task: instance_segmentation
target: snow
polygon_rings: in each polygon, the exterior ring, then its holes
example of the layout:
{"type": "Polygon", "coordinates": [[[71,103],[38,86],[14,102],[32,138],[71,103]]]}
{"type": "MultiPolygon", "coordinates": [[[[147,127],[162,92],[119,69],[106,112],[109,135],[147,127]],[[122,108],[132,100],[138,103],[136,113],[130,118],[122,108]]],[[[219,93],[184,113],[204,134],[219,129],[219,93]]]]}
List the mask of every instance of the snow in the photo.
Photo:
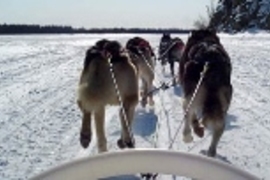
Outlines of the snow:
{"type": "MultiPolygon", "coordinates": [[[[0,36],[0,155],[0,180],[24,180],[48,169],[69,161],[79,158],[93,155],[97,153],[95,135],[89,148],[85,150],[79,144],[79,133],[81,122],[81,114],[76,104],[76,89],[86,49],[101,38],[118,39],[123,45],[130,38],[136,36],[131,34],[119,35],[106,34],[102,35],[60,35],[0,36]]],[[[232,83],[234,87],[233,101],[228,113],[226,130],[220,142],[217,150],[218,154],[217,159],[224,161],[256,175],[263,179],[270,179],[270,79],[270,35],[262,32],[255,34],[248,33],[232,35],[220,34],[221,40],[231,57],[233,65],[232,83]]],[[[154,107],[142,108],[139,104],[136,110],[135,120],[133,127],[137,147],[144,148],[150,147],[167,148],[183,119],[181,86],[174,86],[165,91],[156,92],[154,96],[155,103],[154,107]]],[[[118,150],[116,142],[120,134],[120,129],[118,113],[119,107],[108,107],[106,113],[106,132],[108,139],[108,146],[110,151],[118,150]]],[[[187,145],[182,140],[182,136],[180,132],[172,149],[196,154],[200,154],[208,148],[210,141],[210,132],[203,139],[195,138],[195,142],[187,145]]],[[[155,86],[159,86],[161,82],[168,82],[170,78],[168,66],[164,74],[158,62],[154,72],[156,72],[155,86]]],[[[160,35],[140,35],[150,41],[154,48],[159,44],[160,35]]],[[[182,179],[184,178],[166,175],[158,177],[162,179],[182,179]]],[[[185,41],[189,35],[178,35],[185,41]]],[[[132,175],[130,179],[139,179],[132,175]]],[[[128,179],[126,176],[120,179],[128,179]]]]}

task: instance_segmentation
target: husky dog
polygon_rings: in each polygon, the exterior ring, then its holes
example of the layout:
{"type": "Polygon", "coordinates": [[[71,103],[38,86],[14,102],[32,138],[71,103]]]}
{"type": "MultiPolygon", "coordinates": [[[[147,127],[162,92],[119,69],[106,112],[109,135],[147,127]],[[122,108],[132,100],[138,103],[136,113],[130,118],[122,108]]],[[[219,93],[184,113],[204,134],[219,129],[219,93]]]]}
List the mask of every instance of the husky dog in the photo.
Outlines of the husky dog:
{"type": "Polygon", "coordinates": [[[135,107],[138,103],[139,94],[138,93],[138,74],[136,69],[128,55],[122,52],[120,43],[114,41],[102,40],[95,43],[97,44],[87,50],[83,69],[80,78],[78,89],[78,96],[77,103],[83,115],[80,137],[81,144],[84,148],[88,147],[91,140],[92,133],[91,126],[91,116],[93,114],[95,121],[98,151],[101,152],[107,151],[107,141],[105,135],[104,123],[105,109],[105,105],[117,105],[122,104],[120,103],[117,91],[119,88],[120,96],[125,114],[121,110],[120,115],[122,130],[121,137],[118,141],[118,145],[120,148],[129,147],[135,147],[129,132],[133,119],[135,107]],[[116,82],[118,87],[115,86],[112,74],[112,72],[114,73],[116,82]],[[111,62],[113,66],[109,66],[111,62]]]}
{"type": "Polygon", "coordinates": [[[173,84],[175,84],[176,83],[174,70],[175,62],[178,62],[179,64],[185,46],[183,41],[180,38],[176,37],[172,39],[171,42],[170,46],[167,52],[168,60],[168,64],[169,62],[171,74],[173,78],[173,84]]]}
{"type": "Polygon", "coordinates": [[[152,89],[154,77],[155,77],[154,73],[155,63],[154,58],[154,54],[151,47],[149,42],[142,38],[138,37],[134,37],[134,38],[128,40],[126,44],[126,48],[128,51],[131,57],[133,62],[137,68],[142,84],[142,90],[141,94],[142,98],[141,103],[144,108],[148,102],[150,106],[154,104],[152,89]]]}
{"type": "Polygon", "coordinates": [[[171,38],[170,34],[168,33],[164,33],[161,38],[159,46],[159,51],[158,49],[159,58],[157,59],[161,60],[161,65],[164,67],[168,61],[168,56],[167,51],[170,45],[172,39],[171,38]]]}
{"type": "Polygon", "coordinates": [[[179,80],[183,88],[184,96],[184,100],[183,109],[186,110],[200,78],[201,72],[203,72],[204,67],[206,67],[201,85],[198,90],[198,92],[187,113],[185,119],[185,124],[183,132],[183,136],[185,142],[191,142],[193,139],[190,126],[192,126],[194,132],[200,137],[204,137],[204,127],[211,127],[213,130],[213,134],[211,144],[207,152],[209,156],[214,157],[216,154],[217,145],[224,131],[225,125],[225,117],[231,101],[233,90],[231,83],[231,72],[232,70],[230,58],[229,56],[220,42],[219,38],[213,30],[193,30],[188,40],[180,62],[179,76],[179,80]],[[201,114],[201,121],[198,120],[198,114],[201,114]],[[208,63],[208,65],[204,64],[208,63]]]}
{"type": "Polygon", "coordinates": [[[176,84],[175,74],[174,70],[175,62],[179,62],[181,58],[183,51],[184,47],[184,43],[181,39],[177,37],[173,38],[168,34],[163,34],[163,35],[160,42],[159,49],[159,58],[158,58],[161,62],[163,73],[165,70],[165,66],[168,62],[170,66],[170,70],[173,80],[173,84],[176,84]]]}

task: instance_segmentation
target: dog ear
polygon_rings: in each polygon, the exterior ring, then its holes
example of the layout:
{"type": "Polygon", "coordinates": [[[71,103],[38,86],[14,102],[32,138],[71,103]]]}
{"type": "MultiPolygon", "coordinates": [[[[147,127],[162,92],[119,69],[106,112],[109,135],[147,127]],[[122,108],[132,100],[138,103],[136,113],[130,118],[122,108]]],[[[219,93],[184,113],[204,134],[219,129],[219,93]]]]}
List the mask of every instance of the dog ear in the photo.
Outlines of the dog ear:
{"type": "Polygon", "coordinates": [[[97,41],[95,46],[99,49],[101,50],[105,48],[103,47],[107,46],[105,45],[108,44],[110,41],[106,39],[102,39],[98,41],[97,41]]]}
{"type": "Polygon", "coordinates": [[[114,40],[115,41],[112,41],[105,46],[105,49],[110,52],[113,53],[119,53],[122,47],[120,43],[119,42],[114,40]]]}

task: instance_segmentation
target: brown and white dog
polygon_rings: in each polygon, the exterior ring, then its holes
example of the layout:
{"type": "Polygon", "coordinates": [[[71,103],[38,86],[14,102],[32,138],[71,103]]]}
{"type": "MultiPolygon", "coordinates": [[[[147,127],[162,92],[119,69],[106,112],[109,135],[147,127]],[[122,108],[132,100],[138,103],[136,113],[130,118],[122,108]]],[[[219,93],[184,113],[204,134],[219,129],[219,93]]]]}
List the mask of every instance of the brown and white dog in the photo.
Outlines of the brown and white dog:
{"type": "Polygon", "coordinates": [[[205,63],[208,63],[208,67],[204,75],[201,86],[199,87],[198,92],[187,113],[185,120],[185,124],[183,132],[183,140],[190,143],[193,139],[190,126],[192,126],[193,130],[199,137],[203,137],[204,133],[204,127],[211,127],[213,131],[212,141],[207,153],[212,157],[216,155],[216,151],[217,145],[224,131],[225,125],[225,120],[228,108],[229,108],[232,96],[233,90],[231,83],[231,74],[232,68],[229,56],[220,42],[219,38],[215,32],[210,30],[193,30],[188,40],[182,57],[180,63],[179,75],[180,79],[179,80],[182,86],[184,94],[184,100],[183,109],[186,110],[200,78],[201,73],[205,67],[205,63]],[[201,118],[200,121],[197,119],[201,118]]]}
{"type": "Polygon", "coordinates": [[[134,63],[138,70],[139,76],[141,80],[142,84],[142,90],[141,94],[142,98],[141,103],[144,108],[148,102],[150,106],[154,104],[152,89],[155,76],[154,72],[155,66],[154,53],[151,47],[149,42],[144,39],[140,37],[135,37],[133,38],[128,40],[126,44],[126,48],[128,51],[132,59],[133,64],[134,63]]]}
{"type": "Polygon", "coordinates": [[[84,148],[88,147],[91,140],[92,133],[91,126],[91,115],[94,115],[96,130],[98,150],[100,152],[107,151],[107,141],[105,135],[104,123],[105,109],[105,105],[118,105],[120,104],[115,85],[113,80],[109,60],[112,64],[112,67],[123,104],[123,108],[127,117],[127,122],[125,122],[124,114],[120,111],[120,116],[122,128],[121,137],[118,142],[118,146],[122,148],[127,147],[134,147],[134,145],[127,126],[132,124],[135,108],[138,103],[139,94],[138,91],[138,73],[129,56],[121,51],[121,45],[115,41],[101,40],[94,46],[87,50],[83,68],[80,79],[78,90],[78,96],[77,103],[83,115],[80,137],[81,144],[84,148]]]}

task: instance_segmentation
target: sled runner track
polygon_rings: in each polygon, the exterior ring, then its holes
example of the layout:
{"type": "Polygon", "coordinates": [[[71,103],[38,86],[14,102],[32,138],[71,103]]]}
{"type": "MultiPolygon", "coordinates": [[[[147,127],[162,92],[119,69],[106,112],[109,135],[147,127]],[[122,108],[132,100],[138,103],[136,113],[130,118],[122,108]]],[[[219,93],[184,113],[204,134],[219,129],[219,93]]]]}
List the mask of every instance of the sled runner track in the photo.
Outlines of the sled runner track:
{"type": "MultiPolygon", "coordinates": [[[[59,96],[55,95],[58,96],[52,102],[53,98],[49,98],[49,101],[42,102],[41,100],[36,102],[40,104],[38,108],[34,108],[31,110],[31,114],[26,113],[22,113],[20,118],[23,118],[24,122],[18,126],[14,128],[6,126],[12,132],[7,134],[1,134],[5,136],[0,140],[6,144],[9,144],[9,146],[2,146],[3,150],[1,153],[4,157],[10,161],[13,159],[17,159],[16,162],[19,162],[18,156],[21,157],[15,145],[20,144],[20,149],[26,149],[29,147],[34,146],[25,154],[36,154],[42,158],[43,154],[47,159],[56,158],[51,162],[67,160],[62,156],[65,156],[62,150],[66,151],[65,147],[71,148],[72,146],[65,145],[65,143],[69,143],[69,138],[76,138],[76,133],[78,124],[75,120],[76,116],[76,112],[74,107],[72,104],[65,107],[60,107],[57,103],[62,101],[66,96],[59,96]],[[59,144],[55,144],[55,139],[59,139],[61,143],[59,144]],[[6,148],[12,149],[10,153],[6,148]],[[42,149],[45,151],[37,151],[42,149]],[[72,128],[69,127],[74,124],[72,128]],[[58,145],[59,149],[57,147],[58,145]]],[[[15,116],[15,120],[9,123],[15,124],[17,119],[15,116]]],[[[24,160],[30,159],[31,161],[31,156],[27,156],[29,157],[24,160]]],[[[39,162],[36,162],[37,168],[39,162]]],[[[30,167],[24,167],[27,168],[32,168],[30,167]]]]}
{"type": "MultiPolygon", "coordinates": [[[[71,88],[69,91],[68,85],[72,83],[72,80],[68,81],[60,81],[56,83],[52,83],[57,79],[62,78],[54,76],[55,72],[60,70],[64,72],[64,68],[69,67],[73,63],[68,61],[64,65],[60,64],[57,68],[54,67],[50,69],[45,71],[46,72],[33,77],[33,80],[42,82],[42,85],[40,82],[39,86],[35,86],[31,84],[24,89],[19,89],[15,86],[3,91],[0,95],[4,97],[10,105],[14,107],[13,109],[22,113],[27,116],[27,122],[24,122],[25,124],[38,119],[36,116],[40,114],[45,111],[47,106],[51,106],[59,103],[59,100],[63,99],[66,95],[65,93],[61,92],[65,89],[72,93],[71,88]],[[44,109],[40,107],[40,103],[43,103],[44,109]],[[50,75],[48,76],[52,75],[52,77],[46,78],[42,77],[50,75]],[[50,88],[46,87],[51,83],[50,88]],[[56,94],[60,94],[60,97],[56,96],[56,94]],[[20,97],[16,97],[17,95],[21,95],[20,97]],[[60,98],[56,100],[54,98],[60,98]],[[17,103],[19,98],[19,104],[17,103]],[[34,115],[33,112],[37,112],[34,115]],[[35,102],[36,104],[32,103],[35,102]],[[36,105],[39,104],[39,106],[36,105]]],[[[77,71],[76,70],[73,69],[73,73],[77,71]]],[[[22,82],[20,84],[28,85],[22,82]]],[[[9,124],[12,125],[14,129],[14,124],[9,124]]],[[[69,70],[72,70],[70,67],[69,70]]]]}
{"type": "Polygon", "coordinates": [[[55,69],[55,67],[58,67],[59,63],[65,63],[70,60],[83,54],[80,50],[79,52],[73,53],[63,57],[63,54],[65,54],[65,52],[61,52],[63,53],[55,57],[47,59],[46,56],[49,56],[45,54],[41,54],[40,56],[36,56],[32,58],[22,59],[21,60],[22,62],[17,66],[12,65],[8,70],[2,72],[0,76],[1,81],[0,82],[0,86],[4,87],[5,88],[1,90],[8,89],[10,85],[11,86],[15,86],[17,82],[18,83],[23,82],[21,81],[33,82],[33,83],[37,82],[32,79],[38,74],[44,73],[45,74],[52,69],[55,69]],[[41,58],[42,60],[39,61],[44,61],[46,62],[38,63],[36,61],[41,58]],[[13,78],[11,82],[10,81],[9,77],[13,78]],[[12,83],[13,84],[8,84],[8,83],[12,83]]]}

